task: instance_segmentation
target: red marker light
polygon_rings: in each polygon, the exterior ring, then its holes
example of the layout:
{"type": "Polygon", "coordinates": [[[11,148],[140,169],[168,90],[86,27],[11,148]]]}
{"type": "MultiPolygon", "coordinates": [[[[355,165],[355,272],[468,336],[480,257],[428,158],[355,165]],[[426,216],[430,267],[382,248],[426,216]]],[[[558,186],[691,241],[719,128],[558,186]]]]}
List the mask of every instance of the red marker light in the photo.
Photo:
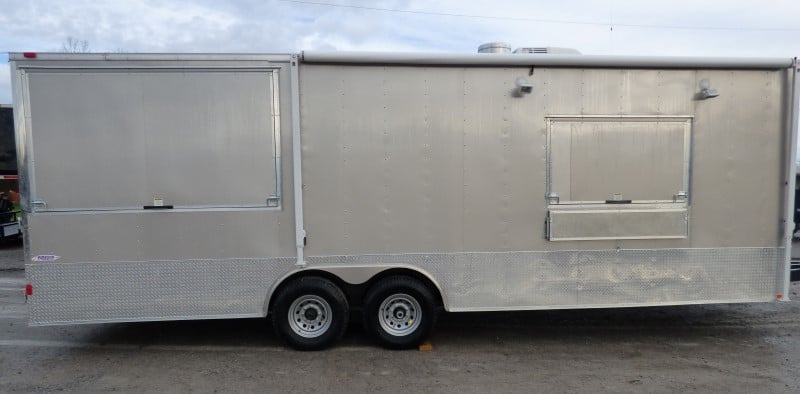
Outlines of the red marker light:
{"type": "Polygon", "coordinates": [[[33,293],[33,288],[31,284],[29,282],[25,287],[25,295],[27,296],[31,296],[33,293]]]}
{"type": "Polygon", "coordinates": [[[24,59],[25,58],[33,59],[37,57],[37,56],[36,52],[24,52],[23,55],[24,59]]]}

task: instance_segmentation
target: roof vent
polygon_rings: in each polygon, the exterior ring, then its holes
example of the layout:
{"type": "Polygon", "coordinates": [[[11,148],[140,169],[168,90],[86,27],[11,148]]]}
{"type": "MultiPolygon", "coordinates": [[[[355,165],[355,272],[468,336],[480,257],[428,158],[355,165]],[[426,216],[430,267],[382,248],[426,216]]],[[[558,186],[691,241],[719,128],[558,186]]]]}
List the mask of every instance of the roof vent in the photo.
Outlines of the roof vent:
{"type": "Polygon", "coordinates": [[[513,53],[516,54],[569,54],[578,55],[581,53],[577,50],[572,48],[552,47],[522,47],[514,50],[513,53]]]}
{"type": "Polygon", "coordinates": [[[506,54],[511,53],[511,47],[509,43],[503,42],[491,42],[480,45],[478,49],[478,53],[487,53],[506,54]]]}

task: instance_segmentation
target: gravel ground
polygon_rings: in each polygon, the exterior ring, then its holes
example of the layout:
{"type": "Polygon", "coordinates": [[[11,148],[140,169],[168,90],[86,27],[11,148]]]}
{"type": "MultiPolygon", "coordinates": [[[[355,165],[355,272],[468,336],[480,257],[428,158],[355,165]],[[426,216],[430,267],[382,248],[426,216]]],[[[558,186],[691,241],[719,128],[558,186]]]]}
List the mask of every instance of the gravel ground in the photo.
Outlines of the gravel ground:
{"type": "MultiPolygon", "coordinates": [[[[25,281],[21,269],[0,270],[0,385],[0,392],[190,391],[335,392],[455,392],[459,393],[514,392],[744,392],[800,393],[800,318],[799,283],[792,287],[792,301],[779,303],[501,313],[444,314],[431,340],[433,351],[386,351],[366,340],[356,320],[340,345],[324,352],[298,352],[285,348],[274,336],[266,319],[137,323],[51,327],[28,327],[21,289],[25,281]]],[[[18,267],[22,262],[20,246],[0,249],[4,267],[18,267]]]]}

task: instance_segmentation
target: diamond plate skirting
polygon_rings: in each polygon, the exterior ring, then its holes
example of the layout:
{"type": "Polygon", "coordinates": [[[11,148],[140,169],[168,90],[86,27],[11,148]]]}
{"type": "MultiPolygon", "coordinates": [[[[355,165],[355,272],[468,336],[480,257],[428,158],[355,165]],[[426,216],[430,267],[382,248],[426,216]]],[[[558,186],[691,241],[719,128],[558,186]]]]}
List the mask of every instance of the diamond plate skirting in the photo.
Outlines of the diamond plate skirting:
{"type": "MultiPolygon", "coordinates": [[[[637,306],[729,302],[769,301],[775,299],[780,271],[783,267],[783,248],[720,248],[716,249],[683,249],[477,253],[329,256],[308,258],[308,268],[398,266],[413,267],[429,275],[442,290],[446,308],[451,311],[637,306]]],[[[261,316],[270,291],[275,283],[295,269],[294,258],[250,259],[85,263],[39,263],[26,265],[28,278],[35,288],[30,301],[30,323],[36,325],[122,321],[167,320],[261,316]]]]}
{"type": "Polygon", "coordinates": [[[251,317],[263,315],[264,301],[273,282],[293,268],[294,258],[252,259],[78,263],[26,264],[26,275],[34,290],[33,296],[29,298],[29,317],[31,325],[69,324],[76,323],[198,319],[232,317],[251,317]]]}

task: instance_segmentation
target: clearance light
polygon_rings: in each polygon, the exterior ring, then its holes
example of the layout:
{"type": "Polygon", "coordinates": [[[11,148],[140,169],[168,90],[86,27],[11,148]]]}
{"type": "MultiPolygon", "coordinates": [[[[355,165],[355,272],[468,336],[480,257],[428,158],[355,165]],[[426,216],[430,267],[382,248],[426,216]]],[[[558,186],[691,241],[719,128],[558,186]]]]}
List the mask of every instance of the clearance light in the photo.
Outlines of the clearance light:
{"type": "Polygon", "coordinates": [[[31,296],[33,293],[33,288],[31,284],[29,282],[25,287],[25,295],[27,296],[31,296]]]}
{"type": "Polygon", "coordinates": [[[34,59],[37,57],[37,53],[35,52],[24,52],[23,55],[24,58],[34,59]]]}

